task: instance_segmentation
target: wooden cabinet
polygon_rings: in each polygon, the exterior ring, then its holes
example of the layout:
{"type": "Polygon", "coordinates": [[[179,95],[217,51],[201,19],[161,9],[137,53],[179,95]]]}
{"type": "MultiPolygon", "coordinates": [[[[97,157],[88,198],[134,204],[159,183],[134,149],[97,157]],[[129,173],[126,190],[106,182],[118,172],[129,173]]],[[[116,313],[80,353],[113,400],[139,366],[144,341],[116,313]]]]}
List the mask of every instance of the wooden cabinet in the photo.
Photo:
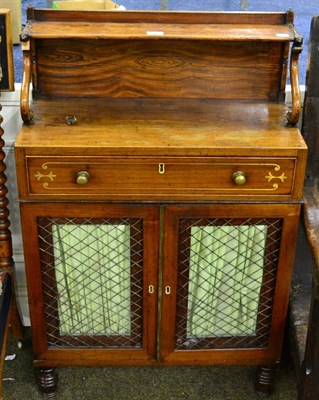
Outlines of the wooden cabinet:
{"type": "Polygon", "coordinates": [[[103,356],[98,362],[105,364],[123,362],[134,364],[142,362],[213,364],[221,362],[219,354],[223,348],[222,359],[230,364],[255,363],[257,358],[274,362],[280,351],[284,320],[282,316],[286,308],[292,257],[292,252],[281,247],[282,242],[290,243],[295,241],[299,205],[267,205],[261,209],[259,205],[167,205],[163,206],[143,205],[115,205],[96,203],[90,208],[85,204],[23,203],[21,208],[25,230],[26,257],[32,259],[32,269],[27,271],[29,282],[33,282],[29,290],[32,321],[36,338],[34,345],[39,360],[56,360],[57,354],[60,362],[67,366],[76,348],[81,348],[82,356],[75,364],[95,363],[96,355],[91,349],[98,349],[103,356]],[[272,326],[271,318],[277,318],[279,322],[272,326]],[[159,299],[161,304],[160,317],[157,313],[159,299]],[[277,280],[281,281],[275,293],[277,280]]]}
{"type": "Polygon", "coordinates": [[[256,389],[265,393],[271,392],[272,368],[280,359],[305,168],[307,148],[296,125],[300,111],[300,99],[297,76],[301,39],[293,29],[293,13],[255,14],[251,13],[99,12],[84,13],[30,9],[23,39],[25,73],[21,96],[21,112],[25,123],[16,142],[16,157],[35,363],[39,370],[39,383],[45,396],[52,396],[56,386],[54,366],[103,365],[254,364],[260,366],[256,389]],[[283,102],[288,59],[291,65],[292,107],[289,111],[283,102]],[[29,105],[29,87],[32,76],[33,100],[29,105]]]}

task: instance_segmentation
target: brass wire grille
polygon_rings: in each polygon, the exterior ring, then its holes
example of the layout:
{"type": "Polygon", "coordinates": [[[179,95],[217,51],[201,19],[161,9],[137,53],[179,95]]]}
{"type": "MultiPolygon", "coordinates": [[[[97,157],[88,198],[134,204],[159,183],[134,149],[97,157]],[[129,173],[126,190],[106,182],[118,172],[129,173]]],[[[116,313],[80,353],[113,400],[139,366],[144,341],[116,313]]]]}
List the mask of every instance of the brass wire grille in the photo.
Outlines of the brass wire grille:
{"type": "Polygon", "coordinates": [[[187,350],[268,347],[270,329],[282,227],[282,219],[206,219],[184,218],[179,220],[178,274],[175,343],[175,350],[187,350]],[[248,302],[254,298],[255,307],[243,307],[243,299],[238,299],[239,294],[248,302]],[[205,244],[197,242],[203,239],[195,237],[199,228],[204,232],[205,244]],[[194,258],[192,249],[201,246],[203,255],[194,258]],[[207,262],[206,257],[218,259],[214,268],[207,262]],[[247,252],[239,263],[238,256],[240,251],[247,252]],[[250,227],[255,227],[256,239],[251,233],[250,227]],[[199,292],[199,296],[190,296],[190,291],[199,292]],[[201,317],[193,318],[194,312],[201,317]],[[231,247],[236,242],[236,249],[231,247]],[[248,242],[251,248],[247,250],[248,242]]]}
{"type": "Polygon", "coordinates": [[[120,219],[82,218],[55,218],[41,217],[37,220],[46,329],[48,346],[56,348],[68,348],[72,347],[93,348],[142,349],[143,305],[143,220],[131,218],[120,219]],[[72,289],[76,300],[72,299],[72,289]]]}

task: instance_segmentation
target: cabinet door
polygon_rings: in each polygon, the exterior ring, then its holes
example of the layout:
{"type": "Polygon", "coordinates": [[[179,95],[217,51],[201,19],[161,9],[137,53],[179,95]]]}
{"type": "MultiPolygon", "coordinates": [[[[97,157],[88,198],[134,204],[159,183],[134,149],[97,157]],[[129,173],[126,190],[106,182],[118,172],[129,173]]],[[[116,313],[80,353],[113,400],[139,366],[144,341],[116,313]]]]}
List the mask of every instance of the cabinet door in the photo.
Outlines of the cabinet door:
{"type": "Polygon", "coordinates": [[[72,204],[22,204],[23,235],[25,245],[26,267],[34,344],[37,359],[45,360],[59,359],[61,364],[65,359],[68,364],[77,362],[69,360],[74,350],[81,350],[81,356],[78,362],[87,364],[91,359],[96,364],[105,362],[112,363],[131,360],[150,360],[155,358],[156,341],[158,238],[158,209],[153,207],[107,206],[88,204],[72,204]],[[97,355],[94,349],[100,349],[97,355]]]}
{"type": "Polygon", "coordinates": [[[163,285],[161,323],[161,356],[164,363],[251,363],[274,362],[279,358],[284,328],[299,210],[299,205],[224,205],[204,206],[167,207],[165,214],[165,230],[163,268],[163,285]]]}

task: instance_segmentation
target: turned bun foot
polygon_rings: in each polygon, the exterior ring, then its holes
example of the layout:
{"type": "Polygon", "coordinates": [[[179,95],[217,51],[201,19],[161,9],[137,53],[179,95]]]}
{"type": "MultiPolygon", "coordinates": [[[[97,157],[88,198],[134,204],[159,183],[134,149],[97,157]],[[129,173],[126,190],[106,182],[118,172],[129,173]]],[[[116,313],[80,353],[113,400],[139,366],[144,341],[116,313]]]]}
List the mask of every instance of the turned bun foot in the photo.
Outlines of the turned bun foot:
{"type": "Polygon", "coordinates": [[[274,374],[274,367],[266,367],[260,366],[258,368],[255,386],[255,389],[257,393],[264,397],[266,397],[272,394],[273,390],[274,374]]]}
{"type": "Polygon", "coordinates": [[[57,388],[57,374],[55,370],[55,368],[40,368],[38,371],[37,375],[38,383],[40,390],[44,398],[52,398],[55,396],[57,388]]]}

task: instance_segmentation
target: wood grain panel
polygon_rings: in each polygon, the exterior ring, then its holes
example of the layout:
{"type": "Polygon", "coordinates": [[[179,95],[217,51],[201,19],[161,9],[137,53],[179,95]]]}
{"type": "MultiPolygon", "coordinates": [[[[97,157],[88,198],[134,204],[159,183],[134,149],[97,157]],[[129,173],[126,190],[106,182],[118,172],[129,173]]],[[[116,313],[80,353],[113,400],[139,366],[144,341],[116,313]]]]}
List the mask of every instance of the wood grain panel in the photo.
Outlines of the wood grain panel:
{"type": "Polygon", "coordinates": [[[253,99],[266,99],[277,100],[283,73],[282,59],[283,43],[245,42],[232,43],[228,42],[168,41],[155,40],[151,41],[136,40],[124,41],[111,40],[107,41],[71,40],[57,40],[38,41],[37,48],[38,96],[93,97],[127,97],[186,98],[253,99]]]}

